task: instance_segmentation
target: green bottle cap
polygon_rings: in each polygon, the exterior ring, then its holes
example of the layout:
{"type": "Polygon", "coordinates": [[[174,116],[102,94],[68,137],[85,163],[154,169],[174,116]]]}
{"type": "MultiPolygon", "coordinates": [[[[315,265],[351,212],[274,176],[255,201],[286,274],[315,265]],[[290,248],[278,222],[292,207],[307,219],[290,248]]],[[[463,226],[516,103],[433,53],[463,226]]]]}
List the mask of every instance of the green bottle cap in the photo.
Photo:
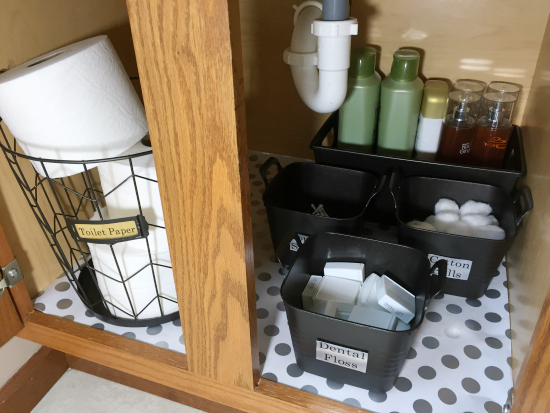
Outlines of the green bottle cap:
{"type": "Polygon", "coordinates": [[[366,78],[372,75],[375,70],[375,66],[377,50],[375,48],[367,46],[363,46],[361,47],[355,48],[351,51],[350,60],[350,68],[348,74],[349,77],[354,78],[366,78]]]}
{"type": "Polygon", "coordinates": [[[410,82],[416,79],[418,72],[420,55],[417,51],[409,49],[402,49],[395,52],[393,56],[394,57],[390,77],[397,82],[410,82]]]}

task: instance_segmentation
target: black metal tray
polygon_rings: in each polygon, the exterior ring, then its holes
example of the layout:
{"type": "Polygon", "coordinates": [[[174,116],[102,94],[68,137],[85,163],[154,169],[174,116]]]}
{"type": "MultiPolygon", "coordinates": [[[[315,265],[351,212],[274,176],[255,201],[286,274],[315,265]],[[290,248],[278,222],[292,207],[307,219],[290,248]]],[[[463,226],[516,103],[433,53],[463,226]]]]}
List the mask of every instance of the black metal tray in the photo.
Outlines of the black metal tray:
{"type": "MultiPolygon", "coordinates": [[[[341,149],[337,149],[338,135],[338,112],[334,112],[323,125],[313,139],[310,146],[314,153],[316,163],[368,171],[381,175],[390,175],[394,170],[399,170],[403,178],[414,176],[448,179],[498,186],[510,195],[516,187],[518,180],[526,175],[527,171],[521,129],[517,125],[513,126],[502,169],[468,166],[411,159],[341,149]],[[334,140],[331,146],[323,146],[323,142],[332,130],[334,134],[334,140]]],[[[388,185],[373,200],[369,205],[369,217],[379,222],[396,224],[394,204],[388,185]]]]}

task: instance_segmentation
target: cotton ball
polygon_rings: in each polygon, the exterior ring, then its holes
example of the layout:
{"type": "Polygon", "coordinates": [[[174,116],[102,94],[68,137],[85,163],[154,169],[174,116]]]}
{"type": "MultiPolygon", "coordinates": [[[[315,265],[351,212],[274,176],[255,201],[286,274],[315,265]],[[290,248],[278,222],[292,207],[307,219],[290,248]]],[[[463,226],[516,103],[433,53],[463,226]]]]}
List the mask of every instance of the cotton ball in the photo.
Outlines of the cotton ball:
{"type": "Polygon", "coordinates": [[[407,225],[412,227],[415,228],[427,230],[432,231],[436,231],[436,227],[427,222],[424,222],[415,220],[407,223],[407,225]]]}
{"type": "Polygon", "coordinates": [[[431,225],[435,228],[435,215],[429,215],[425,220],[425,222],[431,225]]]}
{"type": "Polygon", "coordinates": [[[506,238],[505,231],[501,228],[497,226],[493,225],[487,225],[489,226],[477,227],[473,228],[473,236],[480,238],[495,240],[502,240],[506,238]]]}
{"type": "Polygon", "coordinates": [[[454,201],[450,199],[442,198],[436,203],[435,208],[435,213],[436,215],[440,213],[441,212],[454,212],[458,213],[459,212],[459,208],[458,204],[454,201]]]}
{"type": "Polygon", "coordinates": [[[458,222],[460,218],[458,214],[453,212],[440,212],[439,214],[435,215],[434,220],[434,225],[437,230],[441,232],[445,232],[448,225],[454,222],[458,222]]]}
{"type": "Polygon", "coordinates": [[[462,216],[461,217],[461,221],[467,222],[470,225],[474,227],[491,225],[495,222],[491,219],[491,217],[494,219],[493,215],[489,216],[480,215],[474,214],[467,214],[462,216]]]}
{"type": "Polygon", "coordinates": [[[446,232],[450,234],[452,234],[464,236],[472,236],[473,234],[473,229],[470,224],[464,221],[457,221],[449,224],[446,228],[446,232]]]}
{"type": "Polygon", "coordinates": [[[462,216],[467,215],[482,215],[486,216],[492,213],[492,209],[490,205],[485,203],[470,200],[463,204],[460,208],[460,213],[462,216]]]}
{"type": "Polygon", "coordinates": [[[490,223],[487,225],[494,225],[499,226],[499,222],[494,215],[489,215],[488,218],[490,219],[490,223]]]}

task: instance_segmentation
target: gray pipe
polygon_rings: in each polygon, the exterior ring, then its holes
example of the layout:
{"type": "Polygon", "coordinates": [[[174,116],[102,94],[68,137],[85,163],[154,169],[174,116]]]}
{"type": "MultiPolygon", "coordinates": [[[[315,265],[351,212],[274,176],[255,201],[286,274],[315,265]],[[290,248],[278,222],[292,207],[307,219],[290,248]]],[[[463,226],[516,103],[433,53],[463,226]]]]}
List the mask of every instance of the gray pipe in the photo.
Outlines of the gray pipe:
{"type": "Polygon", "coordinates": [[[323,0],[323,12],[322,19],[326,21],[338,21],[345,20],[349,18],[349,0],[323,0]]]}

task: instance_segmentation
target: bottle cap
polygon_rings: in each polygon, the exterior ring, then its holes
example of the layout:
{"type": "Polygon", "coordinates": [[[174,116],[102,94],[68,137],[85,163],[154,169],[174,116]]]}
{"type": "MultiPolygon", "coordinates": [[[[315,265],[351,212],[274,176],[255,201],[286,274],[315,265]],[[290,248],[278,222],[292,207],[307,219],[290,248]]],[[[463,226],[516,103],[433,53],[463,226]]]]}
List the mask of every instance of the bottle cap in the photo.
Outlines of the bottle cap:
{"type": "Polygon", "coordinates": [[[487,100],[490,100],[496,102],[503,102],[507,103],[514,102],[517,100],[520,90],[518,86],[510,83],[502,82],[494,82],[489,84],[485,93],[484,96],[487,100]]]}
{"type": "Polygon", "coordinates": [[[461,91],[472,92],[481,97],[486,87],[487,86],[485,82],[475,80],[467,79],[463,79],[456,81],[453,85],[452,91],[461,91]]]}
{"type": "Polygon", "coordinates": [[[367,46],[355,48],[351,51],[350,60],[350,68],[348,74],[349,77],[354,78],[366,78],[372,75],[375,70],[375,66],[377,50],[375,48],[367,46]]]}
{"type": "Polygon", "coordinates": [[[504,120],[510,121],[514,106],[521,88],[516,85],[504,82],[493,82],[488,86],[486,91],[483,96],[483,103],[482,103],[484,115],[491,124],[491,127],[497,127],[502,124],[504,120]]]}
{"type": "Polygon", "coordinates": [[[416,79],[418,72],[420,55],[417,51],[410,49],[403,49],[396,51],[393,55],[394,59],[392,65],[390,77],[397,82],[410,82],[416,79]]]}
{"type": "Polygon", "coordinates": [[[421,108],[421,113],[424,118],[437,119],[444,119],[446,112],[447,100],[449,91],[448,90],[448,86],[446,82],[439,80],[428,80],[425,84],[423,98],[421,108]]]}

